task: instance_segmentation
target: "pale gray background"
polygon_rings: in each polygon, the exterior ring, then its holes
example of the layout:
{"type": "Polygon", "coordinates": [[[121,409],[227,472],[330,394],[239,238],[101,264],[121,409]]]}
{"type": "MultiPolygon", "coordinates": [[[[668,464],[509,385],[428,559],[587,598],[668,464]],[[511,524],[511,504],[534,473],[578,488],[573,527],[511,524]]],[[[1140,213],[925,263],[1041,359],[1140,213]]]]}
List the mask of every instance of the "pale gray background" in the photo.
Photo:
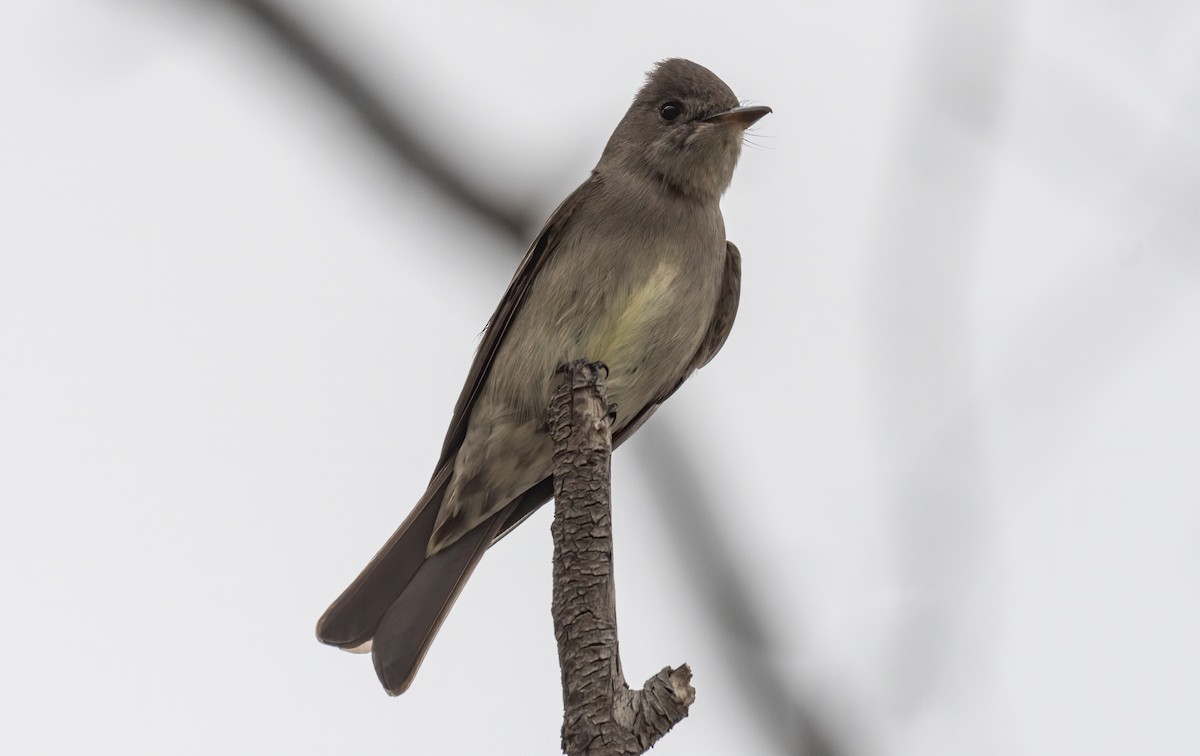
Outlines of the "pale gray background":
{"type": "MultiPolygon", "coordinates": [[[[653,60],[684,55],[713,69],[744,99],[776,109],[755,128],[723,208],[746,263],[741,313],[729,344],[615,459],[617,561],[623,659],[631,682],[683,660],[693,664],[699,699],[656,754],[772,754],[792,749],[753,709],[740,648],[705,604],[680,543],[659,470],[667,456],[691,462],[769,631],[758,653],[838,754],[1197,754],[1200,746],[1200,101],[1200,8],[1182,0],[1146,2],[430,3],[309,0],[290,4],[496,200],[541,218],[585,175],[653,60]]],[[[38,0],[0,8],[0,699],[0,752],[8,754],[448,754],[557,752],[561,697],[549,612],[548,508],[488,555],[449,619],[412,690],[397,701],[382,694],[367,660],[317,645],[313,623],[423,491],[478,335],[523,251],[398,167],[345,109],[233,5],[209,0],[38,0]]]]}

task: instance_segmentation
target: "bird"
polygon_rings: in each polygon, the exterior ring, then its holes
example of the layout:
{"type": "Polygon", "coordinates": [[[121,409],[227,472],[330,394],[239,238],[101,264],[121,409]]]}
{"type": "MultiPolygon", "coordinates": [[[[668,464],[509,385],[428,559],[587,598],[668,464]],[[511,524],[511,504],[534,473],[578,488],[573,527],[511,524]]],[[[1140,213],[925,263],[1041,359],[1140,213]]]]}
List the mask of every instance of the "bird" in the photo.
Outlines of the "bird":
{"type": "Polygon", "coordinates": [[[719,201],[731,182],[746,130],[772,110],[765,106],[743,106],[721,79],[698,63],[676,57],[657,62],[616,127],[590,175],[554,211],[532,243],[486,327],[453,414],[432,478],[411,513],[317,622],[318,640],[349,651],[370,652],[379,681],[391,696],[407,691],[438,629],[484,552],[552,496],[552,445],[548,431],[547,411],[559,366],[581,359],[606,365],[608,398],[618,408],[612,422],[613,448],[629,437],[694,371],[708,363],[724,345],[737,313],[741,284],[741,254],[726,237],[719,201]]]}

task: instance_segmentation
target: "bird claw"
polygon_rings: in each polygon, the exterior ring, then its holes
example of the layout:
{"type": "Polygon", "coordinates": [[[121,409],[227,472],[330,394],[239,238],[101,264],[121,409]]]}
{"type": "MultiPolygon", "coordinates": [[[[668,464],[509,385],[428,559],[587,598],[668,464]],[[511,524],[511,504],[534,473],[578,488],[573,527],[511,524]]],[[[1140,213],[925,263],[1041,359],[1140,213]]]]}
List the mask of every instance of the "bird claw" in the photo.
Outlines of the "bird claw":
{"type": "Polygon", "coordinates": [[[585,359],[578,359],[573,361],[561,363],[556,367],[555,374],[564,373],[574,370],[576,366],[584,365],[593,367],[597,372],[603,371],[603,378],[607,379],[610,373],[609,367],[603,362],[598,361],[592,362],[585,359]]]}

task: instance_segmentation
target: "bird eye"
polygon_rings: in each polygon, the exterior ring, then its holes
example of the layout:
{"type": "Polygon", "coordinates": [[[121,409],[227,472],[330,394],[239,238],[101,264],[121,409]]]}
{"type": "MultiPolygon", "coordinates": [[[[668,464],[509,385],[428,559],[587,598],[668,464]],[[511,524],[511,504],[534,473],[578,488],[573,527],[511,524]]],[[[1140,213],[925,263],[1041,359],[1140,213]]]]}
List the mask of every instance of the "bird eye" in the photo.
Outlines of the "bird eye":
{"type": "Polygon", "coordinates": [[[673,121],[681,115],[682,111],[681,106],[677,103],[672,101],[665,104],[660,108],[660,114],[663,119],[667,121],[673,121]]]}

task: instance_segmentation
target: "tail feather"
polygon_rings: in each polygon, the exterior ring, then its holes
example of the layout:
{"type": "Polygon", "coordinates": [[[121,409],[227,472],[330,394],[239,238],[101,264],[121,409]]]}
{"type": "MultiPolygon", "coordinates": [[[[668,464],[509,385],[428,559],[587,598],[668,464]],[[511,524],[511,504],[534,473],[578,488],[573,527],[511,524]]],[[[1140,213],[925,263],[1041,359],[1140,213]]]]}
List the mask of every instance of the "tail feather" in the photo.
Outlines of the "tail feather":
{"type": "Polygon", "coordinates": [[[376,628],[372,645],[372,657],[379,680],[390,695],[399,695],[409,687],[433,639],[465,583],[504,522],[506,512],[501,512],[465,534],[455,542],[427,558],[387,611],[376,628]]]}
{"type": "Polygon", "coordinates": [[[319,641],[351,651],[371,652],[379,679],[390,695],[398,695],[408,688],[436,632],[484,552],[492,544],[514,507],[514,502],[449,545],[427,557],[427,551],[449,478],[449,466],[437,474],[413,511],[360,574],[322,615],[316,627],[319,641]]]}
{"type": "Polygon", "coordinates": [[[346,649],[354,649],[371,640],[381,620],[425,562],[426,550],[451,471],[448,465],[433,478],[427,491],[411,513],[358,576],[330,606],[318,621],[316,635],[321,642],[346,649]]]}

